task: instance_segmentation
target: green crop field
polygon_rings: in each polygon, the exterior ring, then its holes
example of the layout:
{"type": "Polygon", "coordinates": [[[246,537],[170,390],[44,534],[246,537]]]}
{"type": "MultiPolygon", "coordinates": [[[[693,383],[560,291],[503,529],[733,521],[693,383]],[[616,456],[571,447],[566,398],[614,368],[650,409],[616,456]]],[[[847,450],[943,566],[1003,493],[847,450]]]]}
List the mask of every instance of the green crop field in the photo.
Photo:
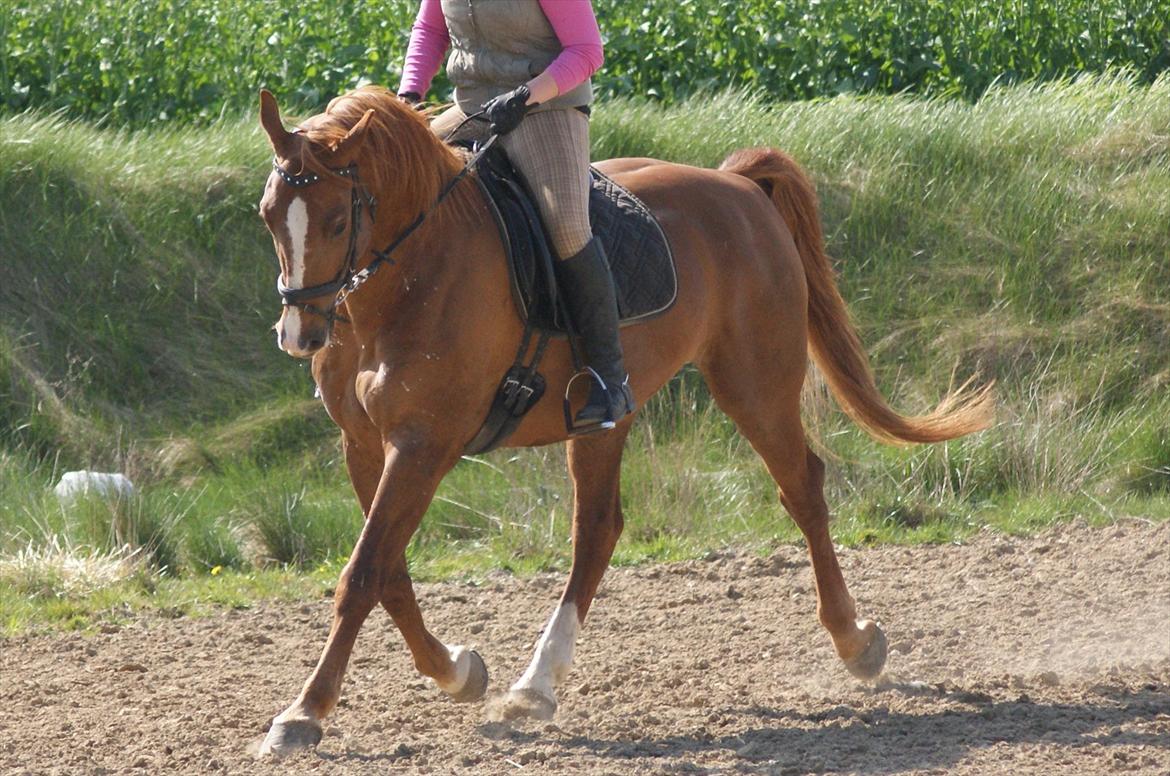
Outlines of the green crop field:
{"type": "MultiPolygon", "coordinates": [[[[1000,3],[979,0],[872,3],[859,0],[657,0],[632,4],[625,0],[596,0],[595,7],[606,44],[607,64],[597,81],[601,94],[676,99],[699,91],[747,86],[775,99],[804,99],[854,92],[917,92],[977,97],[992,83],[1053,78],[1126,66],[1146,83],[1170,66],[1170,0],[1035,0],[1000,3]]],[[[249,107],[261,85],[306,109],[319,106],[331,95],[369,81],[396,86],[417,1],[303,0],[294,4],[260,0],[0,0],[0,104],[12,111],[34,105],[112,123],[141,125],[194,120],[205,122],[249,107]]]]}
{"type": "MultiPolygon", "coordinates": [[[[811,374],[804,411],[829,470],[827,490],[839,543],[960,541],[978,530],[1029,531],[1067,520],[1170,519],[1170,2],[859,3],[854,0],[683,0],[637,4],[596,0],[608,52],[592,126],[593,158],[641,154],[712,167],[738,147],[766,144],[784,148],[806,165],[818,185],[829,248],[883,390],[903,412],[925,411],[956,379],[997,379],[998,419],[985,433],[931,448],[882,448],[849,425],[811,374]]],[[[83,628],[143,605],[181,612],[274,596],[304,596],[332,583],[361,525],[332,425],[314,398],[306,365],[278,352],[269,327],[279,313],[271,242],[255,212],[270,153],[253,117],[256,88],[266,84],[304,116],[337,92],[365,82],[396,84],[414,1],[275,4],[269,0],[47,0],[41,4],[0,0],[0,483],[0,630],[19,631],[39,622],[83,628]],[[126,472],[139,487],[133,499],[60,507],[50,490],[63,471],[80,468],[126,472]]],[[[724,548],[761,552],[798,539],[759,460],[711,402],[697,374],[686,369],[640,414],[622,469],[626,527],[615,562],[682,558],[724,548]]],[[[415,576],[427,578],[566,567],[570,496],[561,446],[469,457],[446,478],[409,552],[415,576]]]]}

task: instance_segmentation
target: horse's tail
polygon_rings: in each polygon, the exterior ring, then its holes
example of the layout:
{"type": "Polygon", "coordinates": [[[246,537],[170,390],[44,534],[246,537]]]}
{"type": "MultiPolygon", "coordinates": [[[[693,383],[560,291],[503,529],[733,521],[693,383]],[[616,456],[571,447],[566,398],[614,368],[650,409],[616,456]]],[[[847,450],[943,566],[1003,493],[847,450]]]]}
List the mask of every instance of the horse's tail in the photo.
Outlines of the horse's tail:
{"type": "Polygon", "coordinates": [[[722,163],[719,169],[744,176],[758,185],[772,200],[792,234],[804,267],[808,288],[809,335],[812,355],[835,397],[848,415],[876,439],[886,442],[930,443],[954,438],[988,427],[995,408],[991,383],[978,390],[970,387],[970,381],[949,393],[935,409],[926,415],[911,417],[900,415],[889,406],[875,384],[870,364],[836,284],[834,272],[824,248],[815,189],[806,174],[792,158],[775,148],[737,150],[722,163]]]}

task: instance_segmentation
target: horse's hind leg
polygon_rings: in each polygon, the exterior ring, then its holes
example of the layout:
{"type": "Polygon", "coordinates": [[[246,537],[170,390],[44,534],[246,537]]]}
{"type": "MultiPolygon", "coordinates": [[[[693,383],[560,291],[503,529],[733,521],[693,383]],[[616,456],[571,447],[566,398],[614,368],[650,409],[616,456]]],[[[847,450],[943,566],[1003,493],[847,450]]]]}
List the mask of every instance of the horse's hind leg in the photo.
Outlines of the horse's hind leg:
{"type": "MultiPolygon", "coordinates": [[[[760,455],[779,488],[781,501],[804,535],[814,571],[818,600],[818,619],[828,631],[836,649],[849,671],[860,678],[876,677],[886,663],[886,638],[875,622],[857,619],[854,601],[848,591],[840,569],[829,532],[829,512],[823,495],[824,463],[808,448],[798,408],[805,367],[802,348],[799,354],[791,353],[786,369],[778,351],[739,354],[733,359],[715,357],[702,368],[713,396],[760,455]]],[[[759,344],[760,332],[743,341],[759,344]]]]}
{"type": "Polygon", "coordinates": [[[544,630],[529,666],[504,697],[492,706],[491,716],[510,719],[526,716],[550,720],[557,707],[555,689],[567,676],[571,668],[575,642],[623,527],[620,499],[620,465],[623,448],[630,426],[628,421],[611,431],[570,440],[568,447],[568,466],[574,485],[573,562],[569,578],[557,608],[544,630]]]}

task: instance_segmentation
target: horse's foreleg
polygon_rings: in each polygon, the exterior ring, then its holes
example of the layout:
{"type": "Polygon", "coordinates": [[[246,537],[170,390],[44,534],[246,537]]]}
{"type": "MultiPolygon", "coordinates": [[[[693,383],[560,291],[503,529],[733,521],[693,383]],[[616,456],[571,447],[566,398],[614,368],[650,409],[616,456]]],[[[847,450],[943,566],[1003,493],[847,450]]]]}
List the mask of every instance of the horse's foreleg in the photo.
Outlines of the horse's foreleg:
{"type": "Polygon", "coordinates": [[[558,606],[543,632],[527,670],[493,709],[493,714],[506,719],[524,716],[546,719],[553,717],[557,706],[555,689],[567,676],[571,668],[576,639],[623,528],[620,500],[620,465],[623,446],[630,426],[629,421],[610,432],[572,440],[568,447],[569,470],[574,483],[573,562],[569,578],[558,606]]]}
{"type": "Polygon", "coordinates": [[[342,446],[345,462],[352,486],[358,499],[364,517],[368,517],[373,504],[373,500],[385,468],[384,453],[375,432],[371,427],[370,432],[362,436],[342,431],[342,446]]]}
{"type": "Polygon", "coordinates": [[[370,611],[382,600],[386,587],[396,574],[395,561],[403,556],[406,546],[417,527],[442,477],[456,459],[452,456],[434,455],[418,449],[402,450],[390,446],[387,450],[383,472],[363,529],[353,552],[341,575],[335,592],[333,622],[325,647],[317,665],[294,703],[274,719],[260,750],[261,755],[272,754],[281,755],[319,743],[322,733],[321,720],[336,706],[344,673],[358,633],[370,611]]]}
{"type": "MultiPolygon", "coordinates": [[[[400,557],[387,574],[383,583],[380,601],[402,633],[413,655],[418,670],[435,681],[438,686],[459,702],[478,700],[483,697],[488,681],[486,666],[478,653],[460,646],[449,647],[436,639],[425,628],[416,600],[404,557],[400,557]]],[[[343,448],[350,477],[364,514],[369,514],[378,485],[383,464],[382,450],[368,439],[361,440],[355,435],[343,432],[343,448]]]]}
{"type": "Polygon", "coordinates": [[[398,627],[412,654],[416,668],[424,675],[430,678],[456,702],[478,701],[486,692],[488,677],[486,666],[479,654],[462,646],[449,646],[440,641],[426,629],[406,566],[405,557],[400,556],[394,570],[386,579],[382,591],[381,602],[398,627]]]}

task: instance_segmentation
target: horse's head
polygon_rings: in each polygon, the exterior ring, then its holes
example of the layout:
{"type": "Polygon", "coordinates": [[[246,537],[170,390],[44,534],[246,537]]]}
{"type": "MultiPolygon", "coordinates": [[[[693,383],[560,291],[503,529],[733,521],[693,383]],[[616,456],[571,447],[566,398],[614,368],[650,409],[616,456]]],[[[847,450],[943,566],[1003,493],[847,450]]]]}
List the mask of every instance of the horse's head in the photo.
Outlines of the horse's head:
{"type": "Polygon", "coordinates": [[[369,219],[362,219],[362,203],[354,204],[359,186],[355,164],[374,112],[367,112],[332,145],[316,145],[302,127],[293,133],[284,128],[275,98],[267,91],[260,92],[260,120],[274,151],[274,164],[258,209],[273,238],[280,266],[278,286],[286,305],[276,326],[278,346],[292,356],[307,357],[328,343],[337,294],[353,269],[357,254],[369,240],[369,219]]]}
{"type": "Polygon", "coordinates": [[[307,119],[294,131],[285,130],[275,98],[268,91],[260,91],[260,121],[274,150],[274,164],[258,209],[273,237],[280,265],[278,285],[285,307],[276,326],[278,346],[292,356],[308,357],[328,343],[340,296],[356,273],[367,265],[373,248],[375,203],[382,228],[400,227],[418,212],[422,204],[433,199],[448,169],[459,162],[430,132],[425,119],[383,88],[366,87],[334,99],[324,112],[307,119]]]}

